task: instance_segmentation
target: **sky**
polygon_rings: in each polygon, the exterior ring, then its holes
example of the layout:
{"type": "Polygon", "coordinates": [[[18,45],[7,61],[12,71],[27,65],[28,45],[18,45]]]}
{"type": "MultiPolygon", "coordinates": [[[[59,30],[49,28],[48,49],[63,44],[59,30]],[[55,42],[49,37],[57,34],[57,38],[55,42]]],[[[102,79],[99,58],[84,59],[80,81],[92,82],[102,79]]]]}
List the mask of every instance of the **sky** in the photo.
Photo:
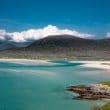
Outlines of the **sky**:
{"type": "MultiPolygon", "coordinates": [[[[53,29],[54,26],[59,29],[67,29],[71,31],[71,30],[86,34],[85,33],[95,36],[98,38],[100,38],[108,36],[110,37],[110,0],[0,0],[0,30],[5,30],[8,32],[8,36],[10,33],[14,36],[12,33],[13,32],[19,32],[28,30],[33,29],[43,29],[50,26],[53,29]]],[[[2,31],[2,35],[4,35],[3,33],[2,31]]]]}

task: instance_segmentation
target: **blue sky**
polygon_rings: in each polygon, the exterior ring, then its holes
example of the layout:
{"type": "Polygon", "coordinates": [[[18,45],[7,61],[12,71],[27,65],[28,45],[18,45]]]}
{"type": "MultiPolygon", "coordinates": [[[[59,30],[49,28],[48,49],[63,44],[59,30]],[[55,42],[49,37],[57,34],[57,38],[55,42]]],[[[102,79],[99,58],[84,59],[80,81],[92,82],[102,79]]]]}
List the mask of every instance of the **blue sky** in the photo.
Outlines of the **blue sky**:
{"type": "Polygon", "coordinates": [[[9,31],[20,31],[31,28],[37,28],[45,26],[49,24],[50,24],[63,28],[75,29],[75,30],[86,33],[95,34],[99,37],[104,37],[107,32],[110,32],[110,0],[0,0],[0,29],[5,29],[9,31]]]}

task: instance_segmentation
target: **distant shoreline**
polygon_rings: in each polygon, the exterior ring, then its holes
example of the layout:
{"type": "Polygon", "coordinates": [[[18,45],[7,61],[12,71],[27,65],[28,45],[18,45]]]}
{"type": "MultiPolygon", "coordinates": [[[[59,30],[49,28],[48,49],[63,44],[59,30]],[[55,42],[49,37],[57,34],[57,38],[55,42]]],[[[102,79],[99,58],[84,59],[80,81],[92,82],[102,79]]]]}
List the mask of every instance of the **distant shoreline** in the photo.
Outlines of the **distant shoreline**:
{"type": "MultiPolygon", "coordinates": [[[[33,59],[0,59],[0,62],[7,62],[12,63],[23,64],[38,65],[44,65],[44,64],[48,65],[52,65],[54,63],[48,61],[53,61],[51,60],[47,60],[33,59]]],[[[74,60],[76,61],[72,60],[64,60],[69,62],[72,63],[82,63],[82,65],[80,66],[85,67],[94,68],[105,69],[109,69],[110,71],[110,61],[84,61],[74,60]]]]}
{"type": "Polygon", "coordinates": [[[37,64],[41,65],[45,64],[49,64],[51,63],[47,61],[49,60],[40,60],[26,59],[0,59],[0,62],[7,62],[11,63],[24,64],[36,65],[37,64]]]}

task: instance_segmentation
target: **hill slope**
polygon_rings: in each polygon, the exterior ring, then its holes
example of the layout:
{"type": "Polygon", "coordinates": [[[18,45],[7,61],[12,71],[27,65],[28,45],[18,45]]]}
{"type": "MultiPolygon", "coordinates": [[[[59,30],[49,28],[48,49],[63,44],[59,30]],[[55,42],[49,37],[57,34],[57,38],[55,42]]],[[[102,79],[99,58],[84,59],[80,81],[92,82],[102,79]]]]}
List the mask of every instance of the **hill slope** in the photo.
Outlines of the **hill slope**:
{"type": "Polygon", "coordinates": [[[3,58],[26,58],[49,59],[70,59],[81,60],[110,60],[110,39],[93,40],[89,39],[85,39],[72,36],[66,35],[62,35],[60,36],[50,36],[40,40],[38,40],[33,43],[27,47],[17,48],[15,48],[7,50],[0,51],[0,57],[3,58]]]}

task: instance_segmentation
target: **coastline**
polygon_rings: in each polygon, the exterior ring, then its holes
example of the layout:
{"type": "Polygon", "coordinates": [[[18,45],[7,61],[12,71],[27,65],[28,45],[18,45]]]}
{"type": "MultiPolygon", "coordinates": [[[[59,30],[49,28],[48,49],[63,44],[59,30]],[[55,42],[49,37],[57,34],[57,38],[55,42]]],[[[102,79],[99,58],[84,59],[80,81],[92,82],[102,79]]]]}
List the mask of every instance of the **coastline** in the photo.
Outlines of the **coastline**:
{"type": "MultiPolygon", "coordinates": [[[[106,69],[110,69],[110,61],[79,61],[76,62],[85,63],[82,65],[80,66],[93,68],[106,69]]],[[[76,61],[70,61],[75,63],[76,61]]]]}
{"type": "Polygon", "coordinates": [[[110,70],[110,61],[92,61],[87,63],[86,61],[86,64],[82,65],[82,66],[87,67],[97,68],[102,69],[106,69],[110,70]]]}
{"type": "MultiPolygon", "coordinates": [[[[46,64],[50,65],[54,64],[52,62],[48,62],[52,60],[46,60],[34,59],[36,60],[32,59],[9,59],[5,58],[7,59],[0,59],[0,62],[7,62],[12,63],[23,64],[38,65],[42,65],[46,64]]],[[[76,61],[71,61],[65,60],[71,63],[82,63],[82,65],[80,66],[85,67],[94,68],[105,69],[109,69],[110,71],[110,61],[78,61],[80,60],[76,61]]]]}
{"type": "Polygon", "coordinates": [[[81,66],[85,67],[89,67],[92,68],[90,67],[94,68],[105,69],[109,69],[110,71],[110,61],[109,63],[107,62],[105,66],[105,63],[104,65],[102,61],[102,63],[100,62],[98,63],[88,63],[81,66]]]}
{"type": "Polygon", "coordinates": [[[49,64],[47,65],[51,64],[50,65],[53,63],[49,62],[47,61],[49,60],[40,60],[26,59],[0,59],[0,62],[6,62],[11,63],[24,64],[36,65],[40,65],[49,64]]]}

